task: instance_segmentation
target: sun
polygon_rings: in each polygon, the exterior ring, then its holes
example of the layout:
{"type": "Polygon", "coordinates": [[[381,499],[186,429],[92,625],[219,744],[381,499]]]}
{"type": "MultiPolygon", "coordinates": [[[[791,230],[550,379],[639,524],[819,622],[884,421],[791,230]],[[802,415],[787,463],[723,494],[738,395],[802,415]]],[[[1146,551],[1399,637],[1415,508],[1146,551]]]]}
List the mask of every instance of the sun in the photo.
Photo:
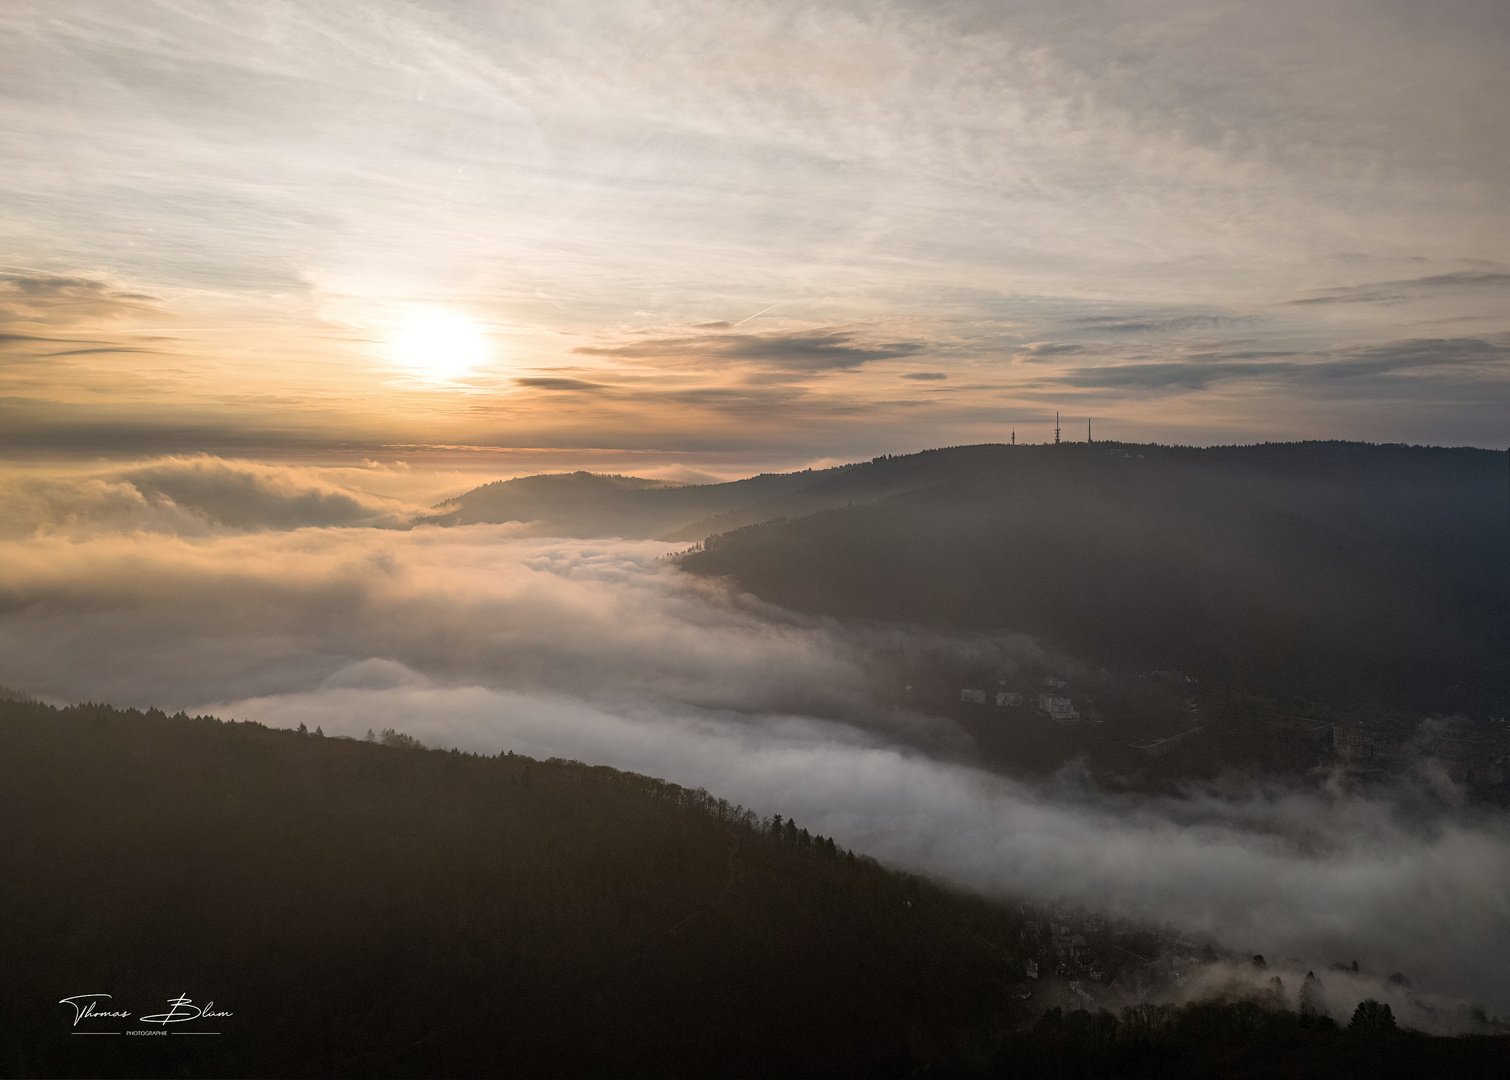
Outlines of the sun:
{"type": "Polygon", "coordinates": [[[392,357],[402,366],[417,375],[433,381],[446,381],[463,377],[487,360],[489,349],[484,333],[473,320],[453,312],[429,308],[414,308],[405,312],[398,332],[391,342],[392,357]]]}

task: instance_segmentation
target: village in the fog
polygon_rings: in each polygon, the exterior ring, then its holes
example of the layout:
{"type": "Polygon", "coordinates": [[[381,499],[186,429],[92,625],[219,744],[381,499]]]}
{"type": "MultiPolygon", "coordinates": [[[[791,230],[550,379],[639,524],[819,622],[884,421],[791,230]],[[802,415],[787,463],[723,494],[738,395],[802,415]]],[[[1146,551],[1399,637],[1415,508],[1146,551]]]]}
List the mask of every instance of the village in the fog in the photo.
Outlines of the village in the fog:
{"type": "Polygon", "coordinates": [[[1384,715],[1369,709],[1343,710],[1316,704],[1308,711],[1290,711],[1268,701],[1248,701],[1235,710],[1230,701],[1203,702],[1198,681],[1177,671],[1156,669],[1115,679],[1104,671],[1077,684],[1050,673],[1033,684],[1020,678],[983,679],[971,686],[904,686],[899,700],[948,712],[999,753],[999,760],[1011,768],[1013,737],[1026,749],[1023,762],[1033,760],[1031,749],[1053,740],[1071,760],[1078,751],[1093,751],[1106,768],[1135,772],[1142,758],[1163,759],[1157,775],[1195,779],[1212,775],[1227,760],[1223,751],[1233,738],[1232,723],[1208,717],[1243,716],[1242,740],[1248,747],[1261,746],[1291,771],[1317,781],[1338,779],[1359,783],[1389,783],[1409,775],[1429,783],[1436,780],[1467,797],[1503,799],[1510,776],[1510,724],[1501,716],[1429,715],[1384,715]]]}

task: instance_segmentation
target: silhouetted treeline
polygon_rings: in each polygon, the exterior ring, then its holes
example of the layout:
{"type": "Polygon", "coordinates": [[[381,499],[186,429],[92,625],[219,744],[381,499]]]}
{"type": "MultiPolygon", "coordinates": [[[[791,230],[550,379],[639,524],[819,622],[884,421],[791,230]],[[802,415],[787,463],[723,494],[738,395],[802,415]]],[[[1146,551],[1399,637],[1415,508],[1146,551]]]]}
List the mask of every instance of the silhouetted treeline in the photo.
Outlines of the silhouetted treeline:
{"type": "Polygon", "coordinates": [[[879,502],[747,527],[713,537],[681,560],[686,570],[729,577],[761,597],[796,610],[955,628],[1026,631],[1084,660],[1131,668],[1175,667],[1199,675],[1205,690],[1289,700],[1380,701],[1417,710],[1503,714],[1510,699],[1510,514],[1505,453],[1330,442],[1205,449],[1093,445],[965,447],[873,462],[866,471],[906,473],[910,490],[879,502]]]}
{"type": "MultiPolygon", "coordinates": [[[[1074,1015],[1037,1021],[1023,1000],[1023,912],[886,870],[781,817],[765,820],[704,791],[576,762],[423,750],[392,730],[367,742],[91,704],[60,710],[29,701],[0,700],[0,1072],[10,1076],[878,1076],[1263,1075],[1264,1054],[1285,1063],[1315,1052],[1337,1068],[1279,1075],[1374,1075],[1337,1070],[1360,1058],[1345,1033],[1284,1019],[1242,1020],[1252,1032],[1209,1036],[1198,1012],[1149,1012],[1145,1039],[1136,1024],[1074,1015]],[[204,1038],[73,1037],[64,997],[104,992],[139,1016],[182,994],[227,1013],[204,1038]]],[[[1506,1044],[1398,1035],[1412,1060],[1469,1077],[1506,1044]]]]}
{"type": "Polygon", "coordinates": [[[790,504],[807,512],[836,504],[821,494],[827,484],[855,467],[844,466],[833,469],[786,474],[767,474],[722,484],[680,485],[629,477],[582,472],[528,476],[483,485],[440,505],[427,522],[446,525],[486,522],[533,522],[550,535],[597,537],[664,537],[698,539],[718,527],[726,528],[774,517],[790,504]]]}

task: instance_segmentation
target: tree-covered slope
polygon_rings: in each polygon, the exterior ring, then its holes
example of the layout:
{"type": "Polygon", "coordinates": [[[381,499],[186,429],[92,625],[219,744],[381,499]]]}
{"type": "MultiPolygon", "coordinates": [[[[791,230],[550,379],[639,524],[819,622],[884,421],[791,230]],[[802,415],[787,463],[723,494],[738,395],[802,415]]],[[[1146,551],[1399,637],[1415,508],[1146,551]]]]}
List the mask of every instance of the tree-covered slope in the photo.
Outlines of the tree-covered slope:
{"type": "Polygon", "coordinates": [[[959,454],[980,448],[962,448],[783,474],[766,474],[725,483],[676,485],[638,478],[580,472],[531,476],[485,484],[438,506],[429,522],[448,525],[479,523],[531,522],[543,533],[557,536],[651,538],[700,541],[706,535],[780,517],[800,516],[828,509],[866,503],[951,480],[959,454]]]}
{"type": "MultiPolygon", "coordinates": [[[[717,485],[676,485],[639,478],[578,472],[566,474],[543,474],[482,485],[439,506],[432,521],[441,524],[532,522],[549,534],[562,536],[647,538],[665,535],[674,538],[689,527],[708,518],[719,518],[803,491],[815,483],[814,473],[769,474],[717,485]]],[[[749,521],[774,516],[757,512],[749,521]]],[[[742,517],[732,524],[746,524],[742,517]]],[[[695,533],[705,536],[707,528],[695,533]]]]}
{"type": "MultiPolygon", "coordinates": [[[[1235,1076],[1497,1076],[1509,1050],[1503,1037],[1437,1038],[1406,1032],[1343,1029],[1322,1016],[1297,1016],[1274,994],[1181,1007],[1141,1005],[1113,1014],[1028,1010],[1023,956],[1033,954],[1023,908],[963,896],[853,856],[785,821],[762,821],[703,792],[582,763],[425,750],[399,736],[383,745],[154,712],[0,702],[0,1074],[11,1076],[1235,1076]],[[153,1028],[142,1016],[181,997],[216,1015],[148,1036],[71,1034],[153,1028]],[[62,1000],[86,993],[130,1017],[83,1019],[62,1000]]],[[[1152,935],[1120,932],[1112,966],[1151,956],[1152,935]]]]}
{"type": "Polygon", "coordinates": [[[1204,449],[1091,445],[970,447],[873,462],[864,470],[913,476],[908,491],[873,503],[757,525],[711,537],[681,562],[689,572],[730,577],[764,599],[801,611],[949,627],[1020,630],[1097,664],[1177,667],[1234,690],[1294,697],[1408,699],[1414,708],[1500,709],[1510,688],[1510,525],[1505,454],[1485,451],[1317,443],[1204,449]]]}
{"type": "Polygon", "coordinates": [[[783,1075],[899,1073],[987,1038],[1006,1018],[1020,913],[957,895],[853,857],[795,827],[777,829],[704,793],[605,768],[370,744],[196,718],[0,701],[0,956],[0,1010],[5,1014],[7,1075],[273,1075],[783,1075]],[[143,1011],[181,993],[233,1012],[219,1037],[127,1041],[70,1037],[65,996],[107,992],[143,1011]]]}

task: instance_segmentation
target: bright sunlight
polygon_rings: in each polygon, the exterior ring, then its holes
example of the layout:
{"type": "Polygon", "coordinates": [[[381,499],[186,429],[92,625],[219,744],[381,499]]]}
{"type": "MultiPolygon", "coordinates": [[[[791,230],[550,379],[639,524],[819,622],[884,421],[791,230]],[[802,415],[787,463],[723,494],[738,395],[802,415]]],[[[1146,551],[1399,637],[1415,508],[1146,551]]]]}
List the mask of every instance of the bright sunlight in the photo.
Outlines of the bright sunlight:
{"type": "Polygon", "coordinates": [[[438,309],[414,308],[405,313],[401,327],[392,344],[392,352],[398,363],[413,373],[435,381],[451,380],[465,376],[487,359],[488,345],[481,330],[474,321],[464,316],[438,309]]]}

